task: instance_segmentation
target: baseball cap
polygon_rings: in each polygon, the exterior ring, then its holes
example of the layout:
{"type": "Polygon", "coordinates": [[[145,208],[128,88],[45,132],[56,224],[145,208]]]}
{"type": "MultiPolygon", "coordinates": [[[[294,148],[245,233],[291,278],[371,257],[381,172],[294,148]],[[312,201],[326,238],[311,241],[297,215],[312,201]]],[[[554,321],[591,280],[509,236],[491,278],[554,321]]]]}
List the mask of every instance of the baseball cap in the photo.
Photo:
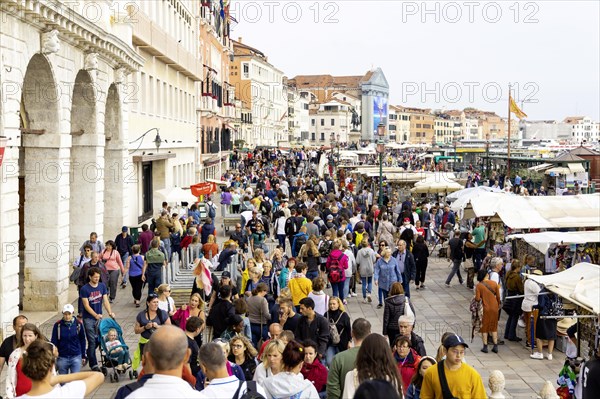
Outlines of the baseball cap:
{"type": "Polygon", "coordinates": [[[229,271],[224,271],[221,276],[223,277],[221,278],[231,278],[231,275],[229,271]]]}
{"type": "Polygon", "coordinates": [[[443,345],[446,349],[448,349],[455,346],[462,345],[467,348],[469,347],[462,337],[458,336],[460,335],[453,334],[444,340],[443,345]]]}
{"type": "Polygon", "coordinates": [[[409,222],[410,222],[410,219],[408,218],[404,218],[403,221],[404,223],[409,222]]]}
{"type": "Polygon", "coordinates": [[[65,304],[63,307],[62,313],[64,313],[68,312],[72,314],[74,313],[74,308],[72,304],[65,304]]]}
{"type": "Polygon", "coordinates": [[[123,226],[122,228],[122,232],[127,232],[128,231],[128,227],[127,226],[123,226]]]}
{"type": "Polygon", "coordinates": [[[333,214],[332,216],[331,214],[327,216],[328,221],[329,220],[333,220],[334,219],[333,214]]]}

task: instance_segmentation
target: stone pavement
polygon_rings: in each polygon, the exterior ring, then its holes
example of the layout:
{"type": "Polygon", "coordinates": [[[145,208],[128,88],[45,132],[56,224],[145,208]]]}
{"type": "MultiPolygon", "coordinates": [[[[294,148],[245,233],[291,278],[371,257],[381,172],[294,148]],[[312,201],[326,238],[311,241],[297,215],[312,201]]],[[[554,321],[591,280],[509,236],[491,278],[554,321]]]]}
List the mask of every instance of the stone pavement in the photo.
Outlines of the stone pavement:
{"type": "MultiPolygon", "coordinates": [[[[453,331],[462,336],[471,345],[466,354],[466,361],[481,373],[487,389],[487,377],[492,370],[501,370],[505,375],[507,397],[518,398],[535,398],[545,380],[549,380],[556,385],[556,379],[564,358],[563,353],[556,351],[553,361],[529,359],[529,352],[524,345],[524,341],[519,343],[509,342],[500,346],[498,355],[491,352],[486,354],[480,352],[482,342],[479,335],[470,343],[471,330],[470,313],[468,309],[473,293],[464,286],[458,285],[456,277],[451,287],[445,287],[444,282],[450,269],[446,260],[431,256],[426,281],[426,290],[415,291],[411,286],[411,299],[416,310],[417,321],[415,330],[424,340],[428,354],[435,356],[442,334],[447,331],[453,331]]],[[[113,307],[117,319],[123,330],[125,339],[132,353],[139,338],[133,331],[136,314],[144,308],[134,308],[130,286],[124,289],[120,289],[113,307]]],[[[377,310],[376,289],[371,304],[362,304],[361,286],[357,285],[358,297],[350,298],[347,308],[352,318],[363,317],[369,320],[373,327],[373,332],[382,333],[383,308],[377,310]]],[[[124,374],[118,383],[111,383],[109,379],[90,397],[100,399],[110,398],[119,387],[130,382],[124,374]]],[[[56,314],[40,326],[44,333],[50,336],[52,324],[62,316],[56,314]]],[[[500,336],[502,338],[506,316],[504,313],[499,326],[500,336]]],[[[519,328],[518,334],[523,338],[523,329],[519,328]]],[[[221,232],[219,242],[224,240],[221,232]]],[[[71,292],[76,290],[71,284],[71,292]]],[[[41,317],[34,314],[33,319],[41,317]]],[[[43,316],[48,317],[47,311],[43,316]]],[[[2,383],[5,378],[3,372],[2,383]]]]}

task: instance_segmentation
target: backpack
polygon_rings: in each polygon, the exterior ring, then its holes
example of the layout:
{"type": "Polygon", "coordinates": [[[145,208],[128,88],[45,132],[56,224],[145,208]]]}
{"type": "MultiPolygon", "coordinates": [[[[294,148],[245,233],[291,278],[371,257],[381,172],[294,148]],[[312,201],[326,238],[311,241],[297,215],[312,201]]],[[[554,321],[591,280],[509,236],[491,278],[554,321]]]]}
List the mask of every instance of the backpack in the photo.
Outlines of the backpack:
{"type": "Polygon", "coordinates": [[[325,258],[329,257],[330,254],[332,249],[332,241],[328,241],[324,240],[320,248],[319,247],[319,252],[321,257],[325,258]]]}
{"type": "Polygon", "coordinates": [[[363,194],[359,194],[357,197],[357,203],[360,205],[366,205],[366,196],[363,194]]]}
{"type": "Polygon", "coordinates": [[[208,203],[207,202],[208,210],[208,217],[214,220],[216,216],[216,207],[214,204],[208,203]]]}
{"type": "Polygon", "coordinates": [[[266,199],[262,201],[260,205],[260,212],[264,215],[269,215],[272,209],[272,207],[271,203],[267,200],[266,199]]]}
{"type": "Polygon", "coordinates": [[[331,260],[329,267],[328,273],[329,281],[332,283],[338,283],[342,281],[342,277],[344,273],[344,272],[340,264],[340,262],[344,254],[342,253],[339,258],[335,258],[331,260]]]}
{"type": "Polygon", "coordinates": [[[354,243],[357,247],[360,246],[364,238],[364,236],[366,233],[366,231],[364,229],[362,233],[356,232],[354,233],[355,235],[354,243]]]}
{"type": "Polygon", "coordinates": [[[414,230],[413,232],[412,228],[406,228],[402,233],[400,236],[400,238],[406,242],[410,250],[414,240],[414,230]]]}
{"type": "Polygon", "coordinates": [[[178,231],[170,234],[171,246],[180,246],[181,242],[181,235],[179,231],[178,231]]]}
{"type": "Polygon", "coordinates": [[[305,236],[304,234],[302,235],[296,236],[295,240],[295,244],[294,249],[295,253],[298,254],[303,245],[306,244],[307,240],[306,234],[305,236]]]}
{"type": "Polygon", "coordinates": [[[284,230],[286,235],[288,236],[292,236],[296,234],[297,232],[297,225],[294,217],[290,217],[286,220],[284,230]]]}
{"type": "Polygon", "coordinates": [[[239,385],[232,399],[265,399],[265,397],[258,392],[257,387],[257,381],[239,381],[239,385]],[[241,388],[244,383],[246,383],[246,391],[241,394],[241,388]]]}
{"type": "MultiPolygon", "coordinates": [[[[332,319],[329,319],[329,325],[330,339],[332,344],[334,345],[338,345],[341,341],[340,332],[338,332],[337,325],[343,314],[343,311],[338,318],[338,320],[334,322],[332,319]]],[[[342,331],[343,333],[343,328],[342,331]]]]}

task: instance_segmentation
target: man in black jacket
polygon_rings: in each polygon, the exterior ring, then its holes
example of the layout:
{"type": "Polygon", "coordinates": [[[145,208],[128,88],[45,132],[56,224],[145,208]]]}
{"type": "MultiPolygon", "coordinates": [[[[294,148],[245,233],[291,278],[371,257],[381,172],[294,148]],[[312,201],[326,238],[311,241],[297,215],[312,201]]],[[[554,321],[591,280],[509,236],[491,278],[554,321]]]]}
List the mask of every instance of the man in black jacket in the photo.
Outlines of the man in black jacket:
{"type": "Polygon", "coordinates": [[[248,237],[245,230],[243,230],[241,224],[237,223],[235,227],[235,231],[230,235],[231,240],[235,241],[242,252],[246,253],[247,249],[248,237]]]}
{"type": "Polygon", "coordinates": [[[234,306],[231,302],[231,294],[232,288],[228,285],[222,285],[219,290],[219,299],[210,310],[207,320],[207,325],[213,327],[213,337],[220,337],[221,335],[228,327],[230,318],[235,314],[235,310],[234,306]]]}
{"type": "Polygon", "coordinates": [[[402,285],[405,292],[406,297],[410,298],[410,282],[415,281],[416,275],[416,264],[413,256],[411,252],[407,250],[407,243],[403,240],[399,240],[397,244],[397,249],[393,255],[397,260],[400,266],[400,270],[402,274],[402,285]]]}
{"type": "Polygon", "coordinates": [[[317,343],[317,352],[320,359],[324,359],[329,339],[329,323],[324,317],[314,311],[315,304],[312,298],[307,297],[300,300],[300,312],[302,315],[297,326],[295,333],[295,338],[301,342],[307,339],[312,340],[317,343]]]}
{"type": "Polygon", "coordinates": [[[463,280],[462,276],[460,272],[460,266],[464,259],[464,255],[463,242],[460,237],[460,230],[456,228],[455,233],[453,238],[449,240],[448,244],[450,251],[450,258],[453,263],[452,269],[447,278],[445,284],[448,287],[450,287],[450,283],[455,274],[457,275],[460,284],[463,284],[463,280]]]}

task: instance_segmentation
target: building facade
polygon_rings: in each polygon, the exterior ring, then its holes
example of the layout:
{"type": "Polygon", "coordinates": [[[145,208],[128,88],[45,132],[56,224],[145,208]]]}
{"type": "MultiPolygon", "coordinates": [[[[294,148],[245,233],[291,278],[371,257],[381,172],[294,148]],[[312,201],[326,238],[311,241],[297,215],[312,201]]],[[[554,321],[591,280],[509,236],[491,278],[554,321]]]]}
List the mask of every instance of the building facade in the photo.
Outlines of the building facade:
{"type": "Polygon", "coordinates": [[[0,248],[2,259],[0,270],[0,324],[8,326],[21,307],[24,311],[56,311],[66,302],[72,261],[78,254],[78,248],[92,230],[102,236],[117,231],[131,219],[127,198],[129,186],[137,183],[128,149],[131,138],[128,107],[130,101],[135,101],[135,87],[129,77],[143,66],[144,58],[136,52],[132,42],[132,28],[128,10],[110,1],[89,1],[84,4],[99,10],[93,17],[84,11],[81,3],[2,1],[0,5],[2,15],[0,73],[0,133],[6,146],[1,170],[0,195],[0,248]]]}
{"type": "Polygon", "coordinates": [[[590,117],[582,116],[577,117],[568,117],[562,122],[571,126],[571,141],[575,143],[597,143],[600,139],[600,123],[593,121],[590,117]]]}
{"type": "Polygon", "coordinates": [[[198,181],[202,181],[208,178],[215,178],[220,179],[220,175],[227,169],[229,154],[233,147],[233,124],[236,118],[235,101],[235,86],[231,81],[231,58],[233,54],[233,43],[229,36],[230,32],[230,22],[227,17],[228,9],[222,10],[223,3],[214,1],[204,1],[202,2],[193,2],[199,9],[200,35],[199,48],[200,59],[198,65],[202,68],[198,110],[200,115],[200,123],[198,137],[200,148],[200,155],[198,181]]]}
{"type": "Polygon", "coordinates": [[[352,114],[351,109],[352,107],[350,103],[335,98],[323,103],[313,103],[309,105],[310,113],[309,118],[310,122],[309,131],[309,137],[310,145],[315,146],[331,146],[332,141],[343,142],[348,142],[350,137],[352,114]]]}
{"type": "Polygon", "coordinates": [[[277,146],[281,143],[287,143],[288,139],[287,134],[288,130],[287,123],[288,102],[287,91],[283,83],[283,73],[278,69],[268,62],[268,58],[260,51],[243,43],[241,37],[237,41],[233,40],[233,60],[230,75],[231,84],[236,88],[237,98],[248,105],[252,114],[252,134],[248,143],[249,147],[262,146],[277,146]]]}
{"type": "Polygon", "coordinates": [[[431,114],[429,109],[409,108],[404,106],[404,112],[408,113],[410,121],[410,144],[435,145],[437,141],[435,133],[435,116],[431,114]]]}
{"type": "MultiPolygon", "coordinates": [[[[129,185],[128,200],[129,216],[127,225],[137,225],[151,219],[161,207],[162,198],[153,194],[158,190],[173,187],[187,187],[200,181],[200,119],[197,111],[200,98],[198,93],[203,74],[202,61],[198,43],[200,7],[199,3],[191,1],[157,2],[137,1],[133,27],[133,44],[139,54],[145,60],[142,68],[131,76],[131,80],[139,88],[138,96],[130,105],[130,143],[129,148],[136,184],[129,185]],[[156,146],[156,137],[160,137],[160,147],[156,146]]],[[[117,236],[120,226],[110,232],[110,236],[117,236]]]]}
{"type": "Polygon", "coordinates": [[[286,117],[288,128],[288,141],[292,144],[304,145],[310,137],[309,98],[310,96],[305,92],[299,92],[296,87],[286,85],[288,100],[288,109],[286,117]]]}
{"type": "MultiPolygon", "coordinates": [[[[388,112],[389,85],[381,68],[376,68],[363,75],[351,76],[311,75],[299,75],[289,80],[289,84],[295,87],[301,92],[305,91],[311,93],[311,102],[323,104],[329,101],[333,98],[350,104],[355,110],[350,109],[351,116],[355,113],[355,121],[359,125],[353,124],[350,130],[350,137],[357,137],[351,141],[358,141],[358,137],[364,141],[375,141],[377,137],[377,127],[381,122],[388,133],[388,112]],[[360,136],[353,134],[353,129],[358,129],[360,136]],[[360,101],[355,104],[355,100],[360,101]]],[[[319,135],[315,141],[321,140],[319,135]]]]}
{"type": "Polygon", "coordinates": [[[553,121],[537,121],[521,120],[519,123],[519,129],[523,135],[523,139],[536,140],[555,140],[559,141],[564,140],[570,141],[572,137],[572,125],[563,122],[553,121]]]}

